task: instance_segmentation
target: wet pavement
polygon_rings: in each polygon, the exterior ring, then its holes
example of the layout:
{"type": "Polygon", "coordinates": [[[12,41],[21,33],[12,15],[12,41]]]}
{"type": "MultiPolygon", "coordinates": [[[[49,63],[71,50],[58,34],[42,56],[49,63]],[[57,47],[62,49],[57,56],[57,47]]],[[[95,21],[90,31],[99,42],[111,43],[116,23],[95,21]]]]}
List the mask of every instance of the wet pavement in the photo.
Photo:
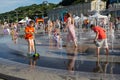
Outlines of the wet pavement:
{"type": "MultiPolygon", "coordinates": [[[[59,69],[60,70],[67,70],[71,72],[72,71],[79,73],[82,75],[81,73],[88,74],[92,76],[94,75],[92,74],[96,75],[103,74],[101,75],[107,74],[109,78],[109,75],[114,75],[120,76],[119,73],[120,75],[120,44],[117,43],[118,40],[119,42],[119,37],[114,43],[114,49],[113,51],[111,46],[111,50],[110,53],[107,57],[105,54],[104,50],[102,48],[100,58],[97,58],[95,55],[95,46],[92,42],[92,38],[88,39],[84,38],[80,39],[81,41],[78,48],[75,48],[71,46],[73,44],[69,44],[69,46],[68,47],[64,47],[61,49],[55,47],[53,41],[48,39],[49,38],[45,35],[37,35],[36,38],[37,46],[36,44],[37,50],[37,52],[41,54],[40,58],[37,62],[37,66],[40,67],[52,69],[56,69],[60,73],[59,69]],[[88,44],[85,44],[86,43],[88,44]]],[[[19,38],[18,41],[18,43],[16,44],[13,43],[10,36],[1,36],[0,41],[0,54],[1,52],[0,58],[6,59],[12,61],[18,62],[24,64],[29,64],[29,60],[26,55],[27,51],[27,42],[23,39],[19,38]]],[[[92,77],[88,79],[91,80],[95,78],[93,77],[92,79],[92,77]]],[[[120,80],[120,79],[116,77],[118,79],[113,79],[116,80],[120,80]]],[[[103,77],[103,80],[104,80],[105,77],[103,77]]],[[[113,80],[112,77],[111,80],[113,80]]],[[[75,80],[74,78],[73,80],[75,80]]]]}
{"type": "Polygon", "coordinates": [[[26,80],[24,79],[23,79],[11,76],[3,74],[0,73],[0,80],[26,80]]]}

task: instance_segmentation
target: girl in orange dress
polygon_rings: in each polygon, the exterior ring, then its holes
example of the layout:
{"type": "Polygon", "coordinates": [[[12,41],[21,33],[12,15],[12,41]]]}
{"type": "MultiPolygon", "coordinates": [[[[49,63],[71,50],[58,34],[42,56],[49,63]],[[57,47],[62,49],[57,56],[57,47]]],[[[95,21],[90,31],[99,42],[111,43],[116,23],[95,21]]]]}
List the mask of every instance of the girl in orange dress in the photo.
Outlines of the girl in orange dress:
{"type": "Polygon", "coordinates": [[[31,21],[30,20],[29,25],[26,26],[25,31],[25,39],[27,40],[28,44],[28,53],[31,54],[33,52],[35,52],[34,43],[34,35],[35,31],[34,27],[34,23],[35,22],[31,21]]]}

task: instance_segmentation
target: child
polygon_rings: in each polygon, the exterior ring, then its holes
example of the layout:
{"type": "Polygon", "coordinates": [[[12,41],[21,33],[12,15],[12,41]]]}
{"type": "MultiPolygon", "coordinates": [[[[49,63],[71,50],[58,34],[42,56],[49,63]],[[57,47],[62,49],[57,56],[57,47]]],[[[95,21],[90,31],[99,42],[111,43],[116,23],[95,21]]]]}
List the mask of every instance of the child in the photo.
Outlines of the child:
{"type": "Polygon", "coordinates": [[[12,40],[14,40],[14,36],[15,32],[14,29],[11,29],[11,34],[12,40]]]}
{"type": "Polygon", "coordinates": [[[34,36],[35,30],[33,26],[34,26],[34,22],[32,20],[31,22],[30,20],[29,25],[26,26],[25,31],[25,39],[27,40],[28,44],[28,55],[31,55],[33,51],[34,52],[35,52],[34,43],[34,36]]]}
{"type": "Polygon", "coordinates": [[[9,29],[5,27],[3,31],[4,35],[8,35],[9,33],[9,31],[8,33],[9,29]]]}
{"type": "Polygon", "coordinates": [[[48,25],[48,35],[49,38],[50,40],[51,36],[53,28],[53,22],[51,20],[48,25]]]}
{"type": "Polygon", "coordinates": [[[97,55],[98,57],[100,53],[100,49],[103,45],[106,50],[106,55],[110,54],[109,53],[109,49],[107,39],[106,30],[103,28],[99,26],[96,26],[92,24],[91,27],[92,30],[94,31],[96,35],[94,39],[94,44],[95,42],[97,49],[96,47],[97,55]]]}
{"type": "Polygon", "coordinates": [[[14,43],[16,44],[17,43],[18,35],[18,31],[16,29],[14,36],[14,43]]]}
{"type": "Polygon", "coordinates": [[[18,33],[19,32],[13,29],[11,31],[12,40],[13,40],[15,44],[17,43],[18,33]]]}
{"type": "Polygon", "coordinates": [[[61,45],[62,39],[61,39],[59,31],[55,30],[54,33],[54,37],[53,38],[57,47],[60,48],[61,48],[61,45]]]}
{"type": "Polygon", "coordinates": [[[58,34],[54,35],[56,43],[56,45],[59,49],[60,45],[60,34],[56,33],[58,34]]]}

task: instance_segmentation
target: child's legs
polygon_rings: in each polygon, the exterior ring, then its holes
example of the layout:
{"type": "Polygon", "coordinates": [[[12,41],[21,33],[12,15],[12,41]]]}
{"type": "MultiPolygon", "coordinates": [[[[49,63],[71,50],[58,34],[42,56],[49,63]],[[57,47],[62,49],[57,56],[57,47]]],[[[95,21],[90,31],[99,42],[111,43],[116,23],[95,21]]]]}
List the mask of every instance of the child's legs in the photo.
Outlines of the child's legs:
{"type": "Polygon", "coordinates": [[[37,65],[36,64],[36,60],[33,61],[33,66],[37,65]]]}
{"type": "Polygon", "coordinates": [[[100,52],[100,47],[97,47],[96,50],[97,56],[99,56],[100,52]]]}
{"type": "Polygon", "coordinates": [[[15,34],[14,39],[15,44],[17,41],[17,36],[15,34]]]}
{"type": "Polygon", "coordinates": [[[58,38],[56,42],[58,48],[59,46],[60,48],[60,42],[58,38]]]}
{"type": "Polygon", "coordinates": [[[30,39],[27,40],[28,44],[28,53],[31,53],[30,41],[30,39]]]}
{"type": "Polygon", "coordinates": [[[57,46],[57,40],[56,39],[54,40],[55,46],[57,46]]]}
{"type": "Polygon", "coordinates": [[[50,39],[52,35],[51,36],[51,31],[49,31],[48,35],[49,39],[50,39]]]}
{"type": "Polygon", "coordinates": [[[30,39],[30,42],[31,52],[34,52],[35,51],[34,44],[34,40],[32,39],[30,39]]]}
{"type": "Polygon", "coordinates": [[[105,39],[103,45],[106,50],[106,55],[110,54],[109,53],[109,49],[108,46],[107,39],[105,39]]]}
{"type": "Polygon", "coordinates": [[[15,37],[14,42],[15,43],[17,43],[17,39],[15,37]]]}
{"type": "Polygon", "coordinates": [[[11,34],[12,38],[13,41],[14,39],[14,34],[11,34]]]}
{"type": "Polygon", "coordinates": [[[34,46],[34,40],[32,39],[28,39],[28,52],[30,53],[35,51],[34,46]]]}
{"type": "Polygon", "coordinates": [[[31,59],[30,59],[30,64],[31,68],[33,64],[33,60],[31,59]]]}
{"type": "Polygon", "coordinates": [[[72,40],[74,43],[75,47],[77,47],[77,40],[75,36],[72,36],[72,40]]]}
{"type": "Polygon", "coordinates": [[[72,38],[70,34],[69,35],[68,33],[67,38],[66,46],[69,46],[70,42],[71,42],[72,38]]]}
{"type": "Polygon", "coordinates": [[[74,40],[75,47],[77,47],[77,40],[74,40]]]}

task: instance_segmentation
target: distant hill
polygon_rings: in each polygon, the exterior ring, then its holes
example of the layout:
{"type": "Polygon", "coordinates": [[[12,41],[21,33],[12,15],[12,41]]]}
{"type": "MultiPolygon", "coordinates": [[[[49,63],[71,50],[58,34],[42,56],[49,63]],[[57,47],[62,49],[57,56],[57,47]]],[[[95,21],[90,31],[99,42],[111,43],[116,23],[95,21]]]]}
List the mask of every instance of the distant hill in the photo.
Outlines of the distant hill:
{"type": "MultiPolygon", "coordinates": [[[[18,20],[18,21],[26,17],[27,16],[33,19],[35,19],[36,15],[38,17],[47,16],[47,12],[48,10],[52,10],[52,9],[57,7],[60,6],[67,6],[75,4],[82,3],[86,1],[92,1],[90,0],[62,0],[59,4],[55,4],[51,3],[47,4],[38,4],[40,5],[35,4],[28,6],[20,7],[12,11],[0,14],[0,21],[3,22],[5,21],[10,22],[14,22],[18,20]]],[[[106,1],[108,0],[104,0],[102,1],[106,1]]]]}
{"type": "Polygon", "coordinates": [[[35,17],[40,17],[47,16],[47,11],[52,9],[58,6],[57,4],[50,3],[48,4],[42,4],[36,5],[38,4],[33,4],[29,6],[20,7],[12,11],[0,14],[0,19],[2,22],[5,21],[10,22],[14,22],[18,20],[18,21],[26,17],[27,16],[33,19],[35,19],[35,17]]]}

